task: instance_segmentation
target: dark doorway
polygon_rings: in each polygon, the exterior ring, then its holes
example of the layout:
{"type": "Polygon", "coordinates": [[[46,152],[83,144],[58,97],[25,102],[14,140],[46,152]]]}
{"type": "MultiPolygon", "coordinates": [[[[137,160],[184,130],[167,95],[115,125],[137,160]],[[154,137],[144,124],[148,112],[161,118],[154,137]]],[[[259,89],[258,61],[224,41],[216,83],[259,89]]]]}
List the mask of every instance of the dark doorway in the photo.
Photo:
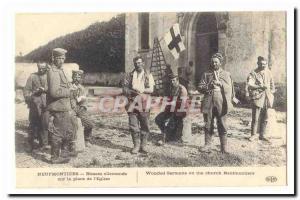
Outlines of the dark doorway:
{"type": "Polygon", "coordinates": [[[195,83],[198,84],[202,74],[205,71],[209,68],[210,64],[210,59],[213,54],[217,52],[218,52],[218,34],[216,18],[214,13],[201,13],[201,14],[198,19],[196,26],[196,37],[195,62],[196,60],[195,67],[195,83]]]}
{"type": "Polygon", "coordinates": [[[140,32],[140,49],[143,50],[148,50],[150,48],[149,43],[149,17],[150,17],[149,13],[139,13],[139,22],[140,28],[139,26],[140,32]]]}

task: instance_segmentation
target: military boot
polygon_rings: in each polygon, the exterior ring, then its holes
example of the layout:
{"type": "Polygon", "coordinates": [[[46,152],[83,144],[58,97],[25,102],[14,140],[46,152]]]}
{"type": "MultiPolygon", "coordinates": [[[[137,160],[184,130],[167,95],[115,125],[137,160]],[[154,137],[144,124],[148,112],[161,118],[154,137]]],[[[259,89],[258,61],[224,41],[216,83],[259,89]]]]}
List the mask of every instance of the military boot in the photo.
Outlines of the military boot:
{"type": "Polygon", "coordinates": [[[219,132],[220,141],[221,153],[227,153],[227,137],[226,133],[222,133],[220,134],[219,132]]]}
{"type": "Polygon", "coordinates": [[[269,139],[266,138],[265,135],[267,124],[267,122],[263,122],[261,125],[259,135],[259,140],[260,140],[270,143],[269,139]]]}
{"type": "Polygon", "coordinates": [[[51,163],[54,164],[60,164],[69,162],[70,159],[68,158],[64,158],[60,156],[60,145],[58,144],[52,144],[51,149],[51,163]]]}
{"type": "Polygon", "coordinates": [[[210,146],[212,142],[212,133],[211,135],[209,131],[205,131],[205,146],[210,146]]]}
{"type": "Polygon", "coordinates": [[[257,131],[258,123],[257,121],[253,121],[252,119],[251,126],[251,135],[248,139],[249,141],[253,141],[258,139],[257,131]]]}
{"type": "Polygon", "coordinates": [[[28,153],[32,153],[34,149],[34,138],[32,134],[29,134],[28,137],[28,142],[29,148],[28,149],[28,153]]]}
{"type": "Polygon", "coordinates": [[[142,132],[141,135],[140,140],[141,138],[141,145],[139,151],[140,153],[147,154],[148,152],[146,150],[148,135],[148,133],[146,132],[142,132]]]}
{"type": "Polygon", "coordinates": [[[40,152],[44,152],[48,150],[50,148],[47,148],[48,138],[46,139],[44,136],[44,132],[45,131],[41,130],[37,133],[39,133],[38,135],[39,147],[38,147],[40,152]]]}
{"type": "Polygon", "coordinates": [[[69,143],[69,151],[68,156],[75,157],[79,154],[78,153],[76,150],[76,145],[75,141],[73,141],[69,143]]]}
{"type": "Polygon", "coordinates": [[[166,135],[163,131],[162,133],[161,131],[162,139],[157,142],[158,147],[159,146],[161,146],[165,145],[166,141],[166,135]]]}
{"type": "Polygon", "coordinates": [[[51,164],[64,164],[69,162],[70,160],[70,158],[58,157],[60,158],[54,158],[56,159],[52,158],[51,159],[51,164]]]}
{"type": "Polygon", "coordinates": [[[84,135],[85,145],[86,147],[90,147],[93,145],[89,142],[91,142],[92,128],[84,128],[84,135]]]}
{"type": "Polygon", "coordinates": [[[132,150],[131,149],[131,154],[137,154],[140,148],[140,144],[141,140],[140,142],[140,137],[138,132],[132,132],[132,134],[131,134],[134,146],[132,150]]]}
{"type": "Polygon", "coordinates": [[[199,149],[201,152],[210,153],[211,151],[212,135],[208,130],[205,130],[205,145],[199,149]]]}
{"type": "Polygon", "coordinates": [[[28,153],[33,153],[33,151],[35,147],[35,141],[34,143],[35,137],[35,129],[34,127],[30,127],[28,131],[28,144],[29,148],[28,149],[28,153]]]}

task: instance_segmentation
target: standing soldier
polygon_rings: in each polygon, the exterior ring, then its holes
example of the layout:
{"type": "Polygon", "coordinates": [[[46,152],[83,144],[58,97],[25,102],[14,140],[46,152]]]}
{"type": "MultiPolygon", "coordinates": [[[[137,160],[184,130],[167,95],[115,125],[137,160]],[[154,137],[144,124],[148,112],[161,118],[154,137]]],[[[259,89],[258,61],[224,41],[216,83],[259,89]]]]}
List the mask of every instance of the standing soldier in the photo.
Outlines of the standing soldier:
{"type": "Polygon", "coordinates": [[[50,113],[52,119],[49,125],[49,131],[51,134],[51,162],[55,164],[68,162],[70,158],[68,157],[63,158],[60,155],[61,148],[63,143],[67,145],[70,149],[70,153],[69,156],[76,156],[75,147],[75,140],[77,128],[77,120],[75,115],[71,108],[70,97],[72,97],[75,89],[71,87],[71,83],[68,82],[67,78],[63,69],[63,64],[65,60],[65,55],[67,51],[63,49],[59,48],[54,48],[52,54],[53,64],[48,72],[48,88],[47,105],[47,109],[50,113]]]}
{"type": "Polygon", "coordinates": [[[78,88],[74,91],[73,95],[75,96],[71,97],[71,106],[73,110],[74,110],[76,114],[81,120],[82,124],[84,128],[84,135],[85,145],[88,147],[92,146],[91,145],[90,141],[92,133],[92,128],[93,130],[94,125],[87,112],[86,95],[84,87],[80,84],[82,79],[83,71],[81,70],[73,70],[72,73],[72,85],[74,88],[78,88]]]}
{"type": "Polygon", "coordinates": [[[48,138],[47,129],[44,129],[43,124],[43,116],[45,112],[46,108],[46,94],[48,86],[47,85],[47,71],[48,67],[46,63],[37,63],[38,72],[31,74],[27,80],[26,85],[23,92],[25,100],[28,106],[29,110],[29,134],[28,138],[29,146],[29,153],[34,149],[34,141],[36,135],[39,141],[39,146],[42,150],[46,146],[48,142],[48,138]]]}
{"type": "Polygon", "coordinates": [[[200,82],[198,86],[200,92],[204,93],[204,98],[201,107],[204,118],[205,126],[205,146],[199,150],[206,152],[210,152],[211,148],[212,136],[214,129],[214,118],[218,119],[217,120],[217,127],[219,135],[221,147],[221,152],[226,154],[227,150],[227,126],[226,122],[227,114],[232,108],[232,102],[234,99],[234,89],[230,73],[222,69],[221,66],[223,61],[223,57],[221,53],[217,53],[212,56],[211,61],[211,68],[206,72],[202,76],[200,82]]]}
{"type": "Polygon", "coordinates": [[[265,137],[265,133],[268,120],[268,112],[267,114],[268,108],[272,108],[274,98],[273,94],[275,91],[275,87],[272,75],[270,71],[267,66],[267,60],[263,57],[259,55],[257,63],[258,67],[253,71],[250,74],[247,79],[247,91],[246,95],[251,99],[252,107],[252,117],[251,132],[251,136],[248,140],[253,141],[257,136],[257,131],[259,134],[259,139],[265,141],[269,141],[265,137]]]}
{"type": "MultiPolygon", "coordinates": [[[[142,99],[147,99],[147,96],[153,93],[154,87],[154,80],[152,74],[148,72],[144,69],[144,62],[142,57],[138,56],[133,59],[135,69],[130,73],[126,75],[123,84],[123,93],[128,97],[129,101],[129,105],[131,105],[134,99],[138,96],[142,97],[142,99]]],[[[143,153],[147,153],[145,148],[147,143],[147,137],[149,133],[149,121],[150,113],[145,111],[137,110],[138,109],[131,110],[127,110],[129,118],[129,127],[131,134],[134,146],[131,152],[133,154],[137,154],[138,152],[143,153]]]]}

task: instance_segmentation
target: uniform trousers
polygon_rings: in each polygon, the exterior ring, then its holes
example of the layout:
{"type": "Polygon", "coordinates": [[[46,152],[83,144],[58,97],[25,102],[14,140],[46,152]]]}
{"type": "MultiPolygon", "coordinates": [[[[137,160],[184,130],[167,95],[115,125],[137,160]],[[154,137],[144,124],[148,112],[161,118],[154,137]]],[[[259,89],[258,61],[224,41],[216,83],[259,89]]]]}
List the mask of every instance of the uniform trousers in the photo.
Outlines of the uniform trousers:
{"type": "Polygon", "coordinates": [[[176,116],[176,114],[171,112],[161,112],[156,116],[155,121],[162,133],[166,134],[166,141],[173,141],[180,140],[182,136],[183,122],[183,117],[179,116],[176,116]]]}
{"type": "Polygon", "coordinates": [[[265,99],[264,105],[262,108],[257,106],[253,104],[252,107],[252,116],[251,131],[251,135],[255,135],[257,132],[262,137],[264,136],[266,127],[268,120],[268,112],[267,114],[268,109],[267,105],[267,101],[265,99]]]}
{"type": "Polygon", "coordinates": [[[129,128],[132,133],[142,134],[146,134],[149,133],[149,121],[150,113],[148,112],[141,112],[136,111],[128,113],[129,119],[129,128]]]}
{"type": "Polygon", "coordinates": [[[78,128],[77,121],[75,114],[72,113],[72,111],[67,111],[65,112],[50,112],[51,116],[53,116],[53,120],[49,120],[49,131],[51,134],[51,153],[52,157],[56,158],[59,157],[60,152],[62,145],[69,146],[67,147],[74,148],[74,144],[76,139],[76,132],[78,128]]]}

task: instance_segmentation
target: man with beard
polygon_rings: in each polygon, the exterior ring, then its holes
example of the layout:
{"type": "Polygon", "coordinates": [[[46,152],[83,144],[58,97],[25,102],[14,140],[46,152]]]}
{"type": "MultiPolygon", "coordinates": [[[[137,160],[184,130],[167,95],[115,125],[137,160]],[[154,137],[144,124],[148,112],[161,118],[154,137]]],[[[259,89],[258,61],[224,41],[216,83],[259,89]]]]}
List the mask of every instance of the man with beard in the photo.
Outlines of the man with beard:
{"type": "Polygon", "coordinates": [[[46,94],[48,86],[47,83],[47,75],[48,65],[43,62],[37,64],[38,72],[31,74],[27,80],[26,84],[23,91],[25,101],[28,106],[29,110],[29,133],[28,137],[29,147],[29,152],[32,152],[34,148],[34,140],[37,135],[39,143],[39,147],[43,150],[46,146],[48,142],[48,132],[46,128],[44,128],[43,123],[46,107],[46,94]]]}
{"type": "Polygon", "coordinates": [[[126,75],[123,81],[123,92],[129,100],[129,108],[127,105],[127,111],[129,118],[129,127],[131,134],[134,146],[130,153],[135,154],[139,152],[145,154],[147,153],[146,147],[147,143],[147,139],[149,132],[149,119],[150,115],[149,111],[141,110],[135,108],[131,109],[135,99],[140,98],[142,99],[142,101],[146,100],[151,93],[153,93],[154,87],[154,80],[152,74],[144,69],[144,61],[142,57],[138,56],[133,58],[134,70],[130,73],[126,75]]]}
{"type": "Polygon", "coordinates": [[[214,118],[218,119],[217,120],[217,127],[219,135],[221,147],[221,152],[226,154],[227,150],[227,126],[226,122],[227,114],[231,111],[233,107],[232,103],[235,99],[235,96],[233,84],[230,73],[226,71],[221,68],[223,60],[223,56],[219,53],[215,53],[211,58],[211,65],[208,71],[204,72],[202,76],[198,86],[199,92],[204,93],[204,97],[202,102],[201,109],[204,117],[205,127],[205,146],[199,150],[201,151],[210,153],[211,149],[212,137],[214,129],[214,118]]]}
{"type": "Polygon", "coordinates": [[[70,98],[73,94],[76,89],[72,87],[71,83],[68,82],[67,78],[63,69],[63,64],[66,58],[65,55],[68,52],[64,49],[60,48],[56,48],[52,50],[52,58],[53,64],[47,74],[48,85],[47,106],[47,110],[50,112],[51,118],[49,125],[49,131],[51,135],[51,162],[54,164],[65,163],[70,160],[69,156],[76,156],[75,143],[77,127],[77,120],[74,112],[71,107],[70,98]],[[67,157],[62,157],[60,153],[61,151],[62,144],[68,145],[70,152],[67,157]]]}

